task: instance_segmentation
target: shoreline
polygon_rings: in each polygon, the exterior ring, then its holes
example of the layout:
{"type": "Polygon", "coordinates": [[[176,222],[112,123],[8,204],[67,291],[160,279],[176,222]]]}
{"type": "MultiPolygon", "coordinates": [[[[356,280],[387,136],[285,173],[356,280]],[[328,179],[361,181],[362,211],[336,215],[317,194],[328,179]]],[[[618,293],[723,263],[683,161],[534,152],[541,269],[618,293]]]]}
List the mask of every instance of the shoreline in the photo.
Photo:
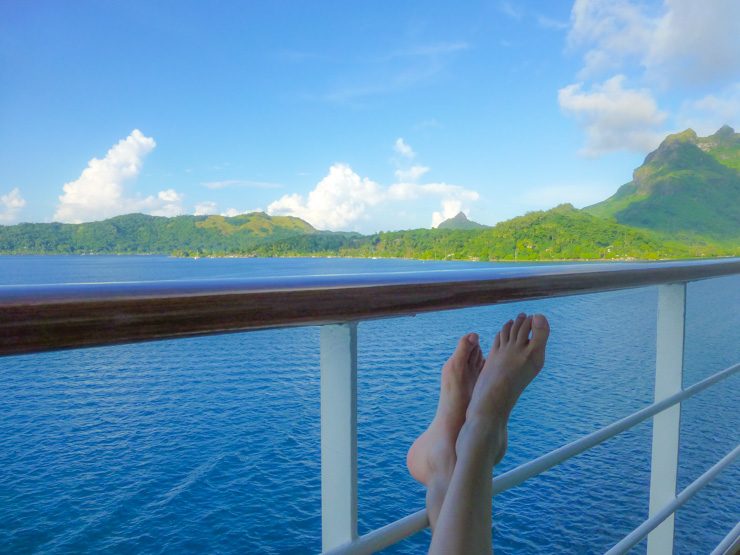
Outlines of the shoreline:
{"type": "Polygon", "coordinates": [[[735,256],[727,255],[663,258],[640,258],[636,257],[604,258],[556,258],[515,260],[507,259],[483,260],[471,258],[467,259],[435,258],[414,258],[410,257],[333,255],[323,256],[305,254],[305,255],[263,256],[230,254],[222,255],[207,254],[195,256],[190,256],[156,253],[4,253],[0,252],[0,257],[29,257],[33,256],[62,257],[72,256],[79,257],[123,257],[127,256],[136,257],[160,257],[185,260],[214,259],[333,259],[360,260],[399,260],[419,262],[449,262],[512,264],[531,264],[577,262],[590,263],[658,262],[705,260],[738,258],[735,256]]]}

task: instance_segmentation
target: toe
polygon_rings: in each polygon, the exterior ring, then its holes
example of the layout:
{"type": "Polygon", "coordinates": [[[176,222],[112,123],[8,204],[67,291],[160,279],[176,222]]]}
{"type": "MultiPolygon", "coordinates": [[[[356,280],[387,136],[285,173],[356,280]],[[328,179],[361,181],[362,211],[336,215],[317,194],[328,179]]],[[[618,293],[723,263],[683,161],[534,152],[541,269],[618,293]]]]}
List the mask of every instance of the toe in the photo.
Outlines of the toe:
{"type": "Polygon", "coordinates": [[[510,332],[510,340],[514,342],[517,338],[519,329],[523,323],[526,319],[526,315],[523,313],[519,313],[515,319],[510,332]]]}
{"type": "Polygon", "coordinates": [[[508,320],[503,326],[499,333],[500,339],[500,344],[503,345],[509,342],[510,334],[513,324],[513,320],[508,320]]]}
{"type": "Polygon", "coordinates": [[[465,365],[472,351],[478,344],[478,338],[477,334],[471,333],[463,336],[459,341],[454,353],[451,358],[455,361],[465,365]]]}
{"type": "Polygon", "coordinates": [[[544,349],[550,332],[550,327],[548,322],[544,315],[540,314],[536,314],[532,319],[532,338],[529,344],[535,349],[544,349]]]}
{"type": "Polygon", "coordinates": [[[516,340],[518,345],[523,346],[527,344],[532,327],[532,316],[528,316],[524,321],[520,327],[518,331],[516,340]]]}
{"type": "Polygon", "coordinates": [[[492,348],[491,352],[493,353],[494,352],[500,348],[501,344],[501,334],[500,332],[496,334],[492,348]]]}

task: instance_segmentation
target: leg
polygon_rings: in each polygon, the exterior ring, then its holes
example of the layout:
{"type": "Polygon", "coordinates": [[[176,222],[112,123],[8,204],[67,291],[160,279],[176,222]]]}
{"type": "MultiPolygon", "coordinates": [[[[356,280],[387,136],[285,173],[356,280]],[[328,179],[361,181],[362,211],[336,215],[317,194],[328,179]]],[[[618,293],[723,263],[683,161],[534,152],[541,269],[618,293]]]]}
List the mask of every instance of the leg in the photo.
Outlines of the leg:
{"type": "Polygon", "coordinates": [[[455,443],[465,420],[465,415],[475,384],[484,362],[477,334],[468,334],[460,340],[454,353],[442,368],[440,396],[436,415],[426,431],[414,443],[407,454],[407,466],[413,477],[427,487],[426,503],[432,528],[433,530],[455,465],[455,443]]]}
{"type": "Polygon", "coordinates": [[[503,456],[506,450],[508,417],[521,393],[540,371],[544,363],[546,342],[549,334],[549,325],[544,316],[526,317],[521,313],[515,321],[506,323],[496,337],[491,352],[476,382],[466,414],[466,419],[456,440],[456,462],[433,533],[430,554],[468,554],[475,555],[492,553],[491,534],[492,471],[494,466],[503,456]]]}

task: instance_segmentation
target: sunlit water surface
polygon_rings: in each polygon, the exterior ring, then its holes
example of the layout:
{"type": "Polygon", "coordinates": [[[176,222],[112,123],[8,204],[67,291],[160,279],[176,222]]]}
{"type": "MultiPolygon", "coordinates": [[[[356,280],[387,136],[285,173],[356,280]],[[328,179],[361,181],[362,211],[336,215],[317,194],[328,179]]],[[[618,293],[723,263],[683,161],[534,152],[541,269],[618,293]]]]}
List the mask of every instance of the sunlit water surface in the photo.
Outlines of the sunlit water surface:
{"type": "MultiPolygon", "coordinates": [[[[0,553],[311,553],[320,551],[319,329],[311,327],[0,358],[0,553]]],[[[545,370],[525,393],[511,419],[509,452],[496,472],[505,471],[594,430],[651,402],[655,355],[656,287],[479,308],[360,323],[359,329],[359,525],[361,534],[423,507],[424,491],[405,472],[405,451],[434,414],[440,367],[462,333],[478,331],[487,347],[498,325],[519,311],[547,313],[553,329],[545,370]]],[[[494,541],[497,553],[601,553],[642,522],[647,516],[651,426],[648,422],[494,499],[494,541]]],[[[174,259],[162,257],[0,257],[0,284],[215,278],[400,271],[475,267],[479,264],[373,260],[305,259],[174,259]]],[[[689,284],[685,384],[692,384],[740,359],[740,277],[731,277],[689,284]]],[[[679,488],[686,486],[740,441],[740,379],[735,377],[683,404],[679,488]]],[[[735,524],[740,514],[740,465],[735,463],[677,513],[676,552],[685,554],[708,553],[735,524]]],[[[390,553],[421,553],[429,543],[426,531],[386,551],[390,553]]]]}

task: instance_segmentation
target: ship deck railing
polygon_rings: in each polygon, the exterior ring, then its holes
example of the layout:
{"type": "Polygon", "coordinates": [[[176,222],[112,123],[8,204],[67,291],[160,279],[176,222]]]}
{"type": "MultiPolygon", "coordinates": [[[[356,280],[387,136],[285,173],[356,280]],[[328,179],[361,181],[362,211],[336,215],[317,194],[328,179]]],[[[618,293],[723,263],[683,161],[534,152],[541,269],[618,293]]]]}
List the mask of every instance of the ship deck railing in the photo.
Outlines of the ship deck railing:
{"type": "MultiPolygon", "coordinates": [[[[738,373],[740,364],[735,364],[691,386],[683,387],[686,298],[686,283],[740,273],[740,259],[697,261],[496,267],[456,270],[215,280],[0,286],[0,356],[255,330],[320,325],[322,550],[327,554],[368,554],[391,546],[429,526],[424,509],[362,535],[357,534],[357,323],[364,320],[413,315],[428,312],[658,285],[658,293],[654,403],[493,479],[494,495],[514,487],[652,417],[653,425],[648,519],[613,546],[603,546],[607,554],[625,553],[647,537],[648,555],[672,554],[674,545],[674,513],[740,455],[739,444],[682,491],[676,492],[681,402],[738,373]]],[[[740,522],[716,547],[712,554],[736,553],[740,547],[740,522]]]]}

